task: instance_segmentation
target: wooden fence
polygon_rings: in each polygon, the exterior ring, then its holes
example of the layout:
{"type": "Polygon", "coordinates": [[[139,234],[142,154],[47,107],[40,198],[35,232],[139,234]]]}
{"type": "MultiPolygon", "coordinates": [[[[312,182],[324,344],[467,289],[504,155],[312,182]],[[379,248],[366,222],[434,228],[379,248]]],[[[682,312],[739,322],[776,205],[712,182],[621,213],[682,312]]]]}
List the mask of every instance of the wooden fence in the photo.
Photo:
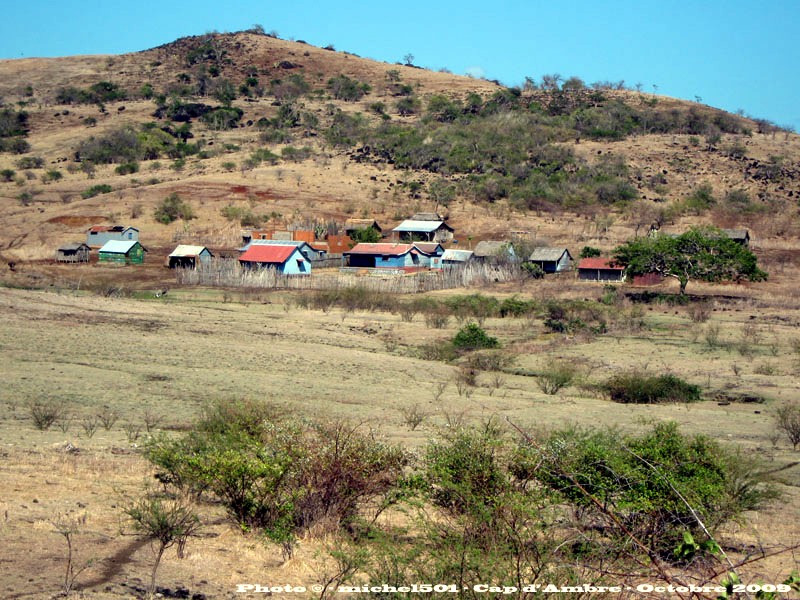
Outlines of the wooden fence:
{"type": "Polygon", "coordinates": [[[330,269],[314,272],[310,275],[284,275],[274,269],[243,269],[237,260],[215,259],[194,269],[176,269],[177,284],[228,287],[276,289],[318,290],[358,287],[380,292],[409,294],[464,287],[480,286],[489,283],[515,281],[525,276],[518,265],[473,264],[445,269],[404,274],[389,274],[374,270],[354,273],[330,269]]]}

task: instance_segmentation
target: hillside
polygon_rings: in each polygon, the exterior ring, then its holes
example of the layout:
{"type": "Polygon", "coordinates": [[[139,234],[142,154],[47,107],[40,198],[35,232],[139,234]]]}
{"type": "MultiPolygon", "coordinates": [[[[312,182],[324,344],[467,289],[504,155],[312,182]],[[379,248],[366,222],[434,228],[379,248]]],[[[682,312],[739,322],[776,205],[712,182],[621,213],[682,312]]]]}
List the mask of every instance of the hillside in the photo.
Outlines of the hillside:
{"type": "Polygon", "coordinates": [[[0,248],[5,261],[22,262],[50,258],[57,243],[80,240],[88,225],[120,222],[140,228],[143,241],[161,252],[180,238],[229,249],[239,241],[242,226],[340,222],[349,216],[371,216],[390,227],[415,210],[437,210],[446,213],[463,244],[524,230],[543,241],[608,248],[654,222],[676,230],[694,222],[751,228],[760,248],[792,252],[800,229],[796,205],[800,194],[800,137],[765,124],[700,105],[628,90],[590,89],[572,80],[548,89],[508,90],[492,82],[382,62],[249,32],[192,37],[134,54],[0,61],[0,94],[5,106],[0,192],[4,220],[0,248]],[[154,208],[173,192],[190,204],[197,218],[164,225],[153,219],[154,208]],[[21,118],[22,135],[15,138],[12,125],[21,118]]]}

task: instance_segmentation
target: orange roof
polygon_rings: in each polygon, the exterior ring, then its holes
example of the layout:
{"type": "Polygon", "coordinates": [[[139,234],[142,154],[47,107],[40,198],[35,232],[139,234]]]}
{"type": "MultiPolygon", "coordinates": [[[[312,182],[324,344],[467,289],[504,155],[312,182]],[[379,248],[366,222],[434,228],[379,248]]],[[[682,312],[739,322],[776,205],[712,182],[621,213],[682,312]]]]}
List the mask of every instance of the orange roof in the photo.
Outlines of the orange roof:
{"type": "Polygon", "coordinates": [[[282,264],[297,250],[297,246],[252,245],[249,249],[242,254],[239,259],[240,262],[248,262],[267,263],[282,264]]]}
{"type": "Polygon", "coordinates": [[[585,258],[581,259],[578,265],[578,269],[594,269],[617,270],[621,271],[624,270],[624,266],[616,264],[612,264],[612,259],[600,258],[594,257],[596,258],[585,258]]]}
{"type": "Polygon", "coordinates": [[[373,243],[360,243],[344,254],[370,254],[393,255],[402,255],[414,249],[414,244],[373,243]]]}

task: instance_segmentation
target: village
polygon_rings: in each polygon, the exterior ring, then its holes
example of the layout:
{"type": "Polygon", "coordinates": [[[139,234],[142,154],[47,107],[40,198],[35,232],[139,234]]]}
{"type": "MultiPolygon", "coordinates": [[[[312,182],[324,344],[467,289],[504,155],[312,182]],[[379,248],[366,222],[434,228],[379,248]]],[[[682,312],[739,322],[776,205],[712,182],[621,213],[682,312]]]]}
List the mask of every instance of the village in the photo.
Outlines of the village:
{"type": "MultiPolygon", "coordinates": [[[[223,264],[229,272],[233,267],[247,279],[248,274],[272,274],[272,286],[292,278],[312,276],[313,271],[360,275],[393,276],[462,271],[468,267],[513,267],[520,274],[534,279],[547,275],[572,276],[580,281],[613,283],[628,282],[638,287],[661,284],[665,278],[659,273],[627,275],[624,265],[616,264],[611,257],[603,257],[598,249],[585,247],[578,253],[563,246],[541,245],[518,231],[509,239],[478,241],[473,248],[464,248],[445,218],[436,213],[415,213],[392,229],[384,230],[375,219],[351,218],[334,228],[336,233],[323,227],[288,226],[283,228],[243,230],[241,236],[243,246],[236,248],[210,248],[201,244],[179,243],[163,260],[164,267],[179,271],[219,272],[223,264]]],[[[149,250],[141,242],[139,228],[120,225],[97,225],[87,229],[85,241],[65,244],[58,247],[55,260],[59,263],[96,263],[136,266],[144,263],[149,250]]],[[[750,232],[745,229],[721,229],[722,233],[744,247],[750,246],[750,232]]],[[[181,283],[210,283],[209,278],[179,276],[181,283]]],[[[647,236],[676,235],[661,232],[654,226],[647,236]]]]}

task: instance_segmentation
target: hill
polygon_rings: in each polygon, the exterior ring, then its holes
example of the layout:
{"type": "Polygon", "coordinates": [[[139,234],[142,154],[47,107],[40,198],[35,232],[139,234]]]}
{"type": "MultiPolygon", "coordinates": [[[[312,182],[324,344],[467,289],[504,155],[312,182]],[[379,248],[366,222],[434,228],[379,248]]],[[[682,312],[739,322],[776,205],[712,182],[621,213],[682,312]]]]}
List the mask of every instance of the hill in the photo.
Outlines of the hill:
{"type": "Polygon", "coordinates": [[[753,229],[760,247],[792,251],[800,229],[798,219],[800,137],[765,123],[693,103],[607,86],[586,87],[577,77],[510,90],[493,82],[366,59],[348,53],[248,32],[186,37],[163,46],[131,54],[0,61],[0,95],[3,99],[0,200],[4,217],[0,251],[7,261],[20,262],[50,258],[57,243],[80,239],[88,225],[122,222],[139,227],[144,242],[163,250],[181,238],[220,248],[234,247],[244,226],[340,222],[349,216],[369,216],[391,226],[417,209],[445,211],[463,244],[524,230],[544,241],[610,247],[652,223],[679,229],[697,221],[753,229]],[[197,219],[164,225],[153,218],[156,206],[174,192],[191,205],[197,219]]]}

